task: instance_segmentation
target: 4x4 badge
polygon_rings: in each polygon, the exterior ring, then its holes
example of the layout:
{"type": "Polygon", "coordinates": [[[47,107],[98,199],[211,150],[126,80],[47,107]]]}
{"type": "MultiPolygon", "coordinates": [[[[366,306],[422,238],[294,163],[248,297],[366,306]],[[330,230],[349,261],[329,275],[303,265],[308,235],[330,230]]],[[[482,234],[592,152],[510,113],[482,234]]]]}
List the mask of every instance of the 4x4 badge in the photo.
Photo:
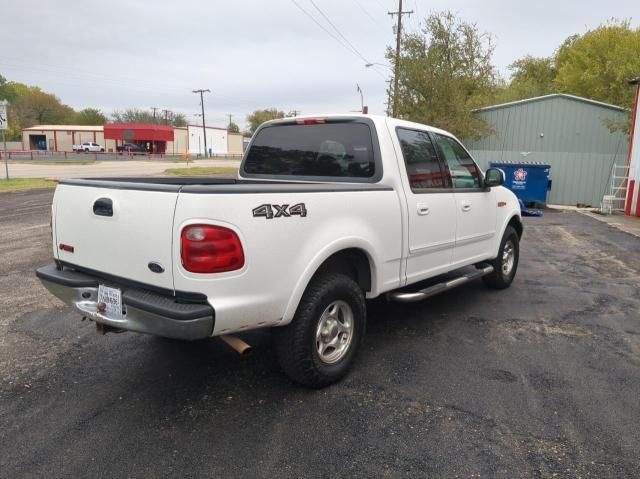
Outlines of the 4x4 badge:
{"type": "Polygon", "coordinates": [[[304,203],[299,203],[294,205],[282,204],[284,205],[272,204],[264,204],[257,207],[252,210],[253,217],[263,217],[267,219],[296,216],[305,217],[307,216],[307,210],[304,203]]]}

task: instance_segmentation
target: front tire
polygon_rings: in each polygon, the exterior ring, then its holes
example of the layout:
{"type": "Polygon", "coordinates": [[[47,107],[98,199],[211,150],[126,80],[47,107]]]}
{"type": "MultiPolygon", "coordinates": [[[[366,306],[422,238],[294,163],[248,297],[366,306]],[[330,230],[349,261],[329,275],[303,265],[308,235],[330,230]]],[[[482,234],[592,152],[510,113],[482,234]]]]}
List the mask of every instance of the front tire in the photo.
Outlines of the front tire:
{"type": "Polygon", "coordinates": [[[501,242],[497,258],[489,263],[494,267],[494,271],[490,274],[483,277],[483,281],[489,288],[496,289],[505,289],[510,286],[515,276],[517,270],[519,259],[519,237],[515,229],[511,226],[507,226],[501,242]]]}
{"type": "Polygon", "coordinates": [[[366,305],[363,292],[356,282],[348,276],[338,273],[326,273],[314,279],[303,295],[293,320],[289,325],[275,329],[275,341],[277,354],[282,370],[295,382],[311,388],[321,388],[336,382],[343,378],[354,363],[357,351],[364,337],[366,325],[366,305]]]}

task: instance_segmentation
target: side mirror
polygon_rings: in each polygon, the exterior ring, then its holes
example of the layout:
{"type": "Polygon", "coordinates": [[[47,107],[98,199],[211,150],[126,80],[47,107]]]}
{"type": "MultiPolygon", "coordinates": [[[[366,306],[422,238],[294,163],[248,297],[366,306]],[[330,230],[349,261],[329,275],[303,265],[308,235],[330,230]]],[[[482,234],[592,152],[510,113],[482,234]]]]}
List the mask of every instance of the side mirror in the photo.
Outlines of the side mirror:
{"type": "Polygon", "coordinates": [[[489,168],[485,173],[484,183],[484,187],[488,188],[500,186],[504,183],[505,179],[505,175],[502,169],[495,168],[489,168]]]}

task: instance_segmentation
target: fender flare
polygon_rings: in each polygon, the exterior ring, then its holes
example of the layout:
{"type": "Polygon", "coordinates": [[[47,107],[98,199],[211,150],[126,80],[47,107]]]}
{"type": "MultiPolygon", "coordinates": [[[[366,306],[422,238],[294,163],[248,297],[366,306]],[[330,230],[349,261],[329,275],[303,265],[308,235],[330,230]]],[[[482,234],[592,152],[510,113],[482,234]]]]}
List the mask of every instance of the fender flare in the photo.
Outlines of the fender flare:
{"type": "Polygon", "coordinates": [[[291,322],[294,316],[300,301],[312,278],[325,261],[335,254],[348,249],[358,249],[363,251],[366,255],[369,262],[371,277],[371,294],[378,290],[377,285],[376,260],[373,251],[376,251],[369,242],[359,237],[345,237],[328,244],[328,245],[314,256],[300,277],[289,299],[283,316],[279,325],[285,325],[291,322]]]}
{"type": "Polygon", "coordinates": [[[522,220],[521,216],[518,212],[514,212],[507,216],[502,224],[500,229],[500,233],[493,252],[493,258],[497,257],[498,255],[501,242],[507,227],[514,218],[522,225],[522,220]]]}

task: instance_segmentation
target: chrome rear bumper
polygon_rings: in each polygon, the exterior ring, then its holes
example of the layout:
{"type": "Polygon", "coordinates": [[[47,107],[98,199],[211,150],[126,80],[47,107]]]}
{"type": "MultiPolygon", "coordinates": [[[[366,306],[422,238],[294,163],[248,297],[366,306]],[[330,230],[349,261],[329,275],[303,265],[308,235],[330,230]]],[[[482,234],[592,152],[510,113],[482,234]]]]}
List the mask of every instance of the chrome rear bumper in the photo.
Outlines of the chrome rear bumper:
{"type": "Polygon", "coordinates": [[[211,336],[214,324],[214,311],[210,305],[201,303],[178,302],[175,297],[117,284],[112,281],[103,281],[97,277],[70,269],[59,269],[54,263],[36,270],[36,275],[50,292],[77,311],[81,315],[103,325],[119,329],[184,340],[196,340],[211,336]],[[98,310],[98,283],[121,288],[124,314],[122,318],[111,317],[98,310]]]}

